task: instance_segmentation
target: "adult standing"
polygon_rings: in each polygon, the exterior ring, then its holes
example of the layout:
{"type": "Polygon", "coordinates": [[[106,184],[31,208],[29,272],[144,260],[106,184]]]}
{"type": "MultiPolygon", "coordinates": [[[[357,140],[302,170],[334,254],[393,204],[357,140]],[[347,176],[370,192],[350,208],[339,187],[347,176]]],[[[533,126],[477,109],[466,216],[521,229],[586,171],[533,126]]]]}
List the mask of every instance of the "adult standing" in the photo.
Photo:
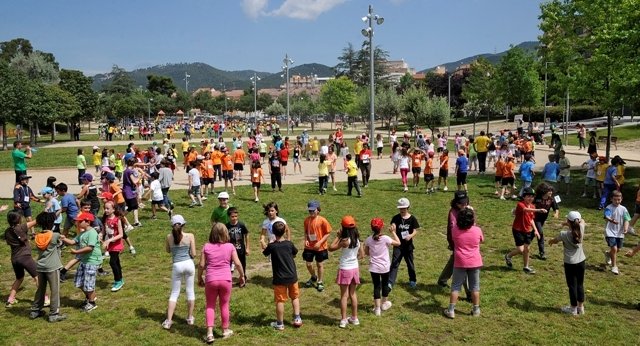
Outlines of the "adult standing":
{"type": "Polygon", "coordinates": [[[139,221],[138,214],[138,210],[139,206],[137,197],[138,197],[137,185],[140,178],[138,172],[134,167],[137,161],[135,158],[131,158],[126,162],[127,166],[123,174],[122,190],[127,208],[127,212],[133,212],[134,218],[134,222],[133,226],[137,227],[141,227],[142,225],[139,221]]]}
{"type": "Polygon", "coordinates": [[[32,151],[30,146],[28,144],[23,150],[23,143],[20,141],[15,141],[13,144],[14,149],[12,152],[12,159],[14,164],[15,178],[15,182],[19,184],[19,177],[23,175],[27,175],[27,170],[26,159],[32,159],[32,151]]]}
{"type": "Polygon", "coordinates": [[[473,146],[474,150],[476,151],[479,163],[479,174],[486,174],[486,161],[488,152],[488,148],[491,141],[490,137],[487,137],[484,131],[481,131],[479,136],[474,139],[473,146]]]}

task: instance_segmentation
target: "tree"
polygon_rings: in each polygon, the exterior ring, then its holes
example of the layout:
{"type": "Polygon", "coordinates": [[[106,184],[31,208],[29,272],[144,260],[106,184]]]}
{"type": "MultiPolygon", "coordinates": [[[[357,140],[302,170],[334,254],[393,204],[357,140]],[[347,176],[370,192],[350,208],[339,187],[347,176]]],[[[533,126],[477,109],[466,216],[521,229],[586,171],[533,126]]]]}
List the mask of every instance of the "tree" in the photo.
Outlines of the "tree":
{"type": "Polygon", "coordinates": [[[334,68],[334,69],[337,78],[338,77],[344,76],[353,81],[360,80],[362,79],[362,76],[360,75],[362,67],[361,68],[362,61],[359,60],[358,53],[354,48],[352,43],[349,42],[346,47],[342,49],[342,55],[338,57],[339,62],[334,68]]]}
{"type": "Polygon", "coordinates": [[[411,87],[407,89],[402,97],[402,111],[405,122],[409,125],[411,132],[415,134],[416,130],[420,124],[424,124],[424,118],[428,111],[428,103],[429,101],[427,91],[422,88],[411,87]]]}
{"type": "Polygon", "coordinates": [[[177,89],[173,82],[172,78],[164,76],[152,75],[147,75],[147,88],[150,92],[168,96],[171,96],[177,89]]]}
{"type": "Polygon", "coordinates": [[[110,74],[111,78],[111,82],[104,85],[103,87],[103,91],[108,94],[117,94],[121,95],[126,96],[130,95],[136,89],[135,82],[128,74],[124,69],[116,65],[114,65],[110,74]]]}
{"type": "Polygon", "coordinates": [[[375,105],[376,107],[376,114],[381,118],[383,122],[387,121],[386,122],[388,133],[390,133],[391,129],[391,122],[394,118],[397,124],[398,117],[401,113],[401,100],[395,90],[391,88],[386,88],[384,89],[379,89],[376,95],[375,105]]]}
{"type": "Polygon", "coordinates": [[[265,113],[272,117],[284,114],[286,110],[279,102],[275,101],[272,104],[265,108],[265,113]]]}
{"type": "Polygon", "coordinates": [[[10,62],[13,57],[18,53],[22,53],[24,56],[28,56],[33,52],[33,48],[29,40],[22,38],[17,38],[10,41],[0,42],[0,62],[10,62]]]}
{"type": "MultiPolygon", "coordinates": [[[[356,51],[351,43],[344,49],[342,55],[338,57],[339,63],[334,68],[337,77],[345,76],[358,86],[366,86],[370,84],[370,64],[369,41],[365,40],[362,45],[360,50],[356,51]]],[[[386,68],[386,63],[388,59],[389,53],[379,47],[374,47],[374,81],[376,86],[386,86],[388,82],[385,77],[387,75],[386,68]]]]}
{"type": "Polygon", "coordinates": [[[11,68],[8,63],[0,61],[0,123],[2,126],[2,149],[7,151],[7,122],[12,122],[18,124],[22,123],[22,119],[28,119],[30,112],[30,108],[35,92],[32,81],[28,79],[25,73],[11,68]]]}
{"type": "MultiPolygon", "coordinates": [[[[91,87],[92,83],[92,78],[84,76],[84,75],[81,71],[61,69],[60,74],[60,83],[59,85],[61,89],[68,92],[74,97],[79,107],[75,109],[77,112],[69,117],[69,125],[83,120],[89,122],[95,119],[97,108],[97,103],[98,97],[91,87]]],[[[69,130],[71,138],[73,138],[73,133],[69,130]]]]}
{"type": "Polygon", "coordinates": [[[336,79],[329,80],[326,84],[322,86],[319,99],[320,107],[332,117],[346,112],[354,101],[356,88],[353,82],[344,76],[336,79]]]}
{"type": "Polygon", "coordinates": [[[497,89],[504,103],[510,106],[517,107],[524,107],[528,108],[538,105],[542,96],[542,87],[536,67],[537,65],[534,56],[527,54],[520,47],[512,47],[502,58],[498,66],[496,75],[497,89]]]}
{"type": "Polygon", "coordinates": [[[471,65],[470,72],[467,83],[463,85],[462,96],[468,102],[464,104],[474,117],[474,130],[477,115],[484,109],[488,119],[493,111],[500,107],[501,103],[500,95],[498,95],[495,74],[495,68],[487,59],[481,58],[471,65]],[[472,109],[468,109],[470,106],[472,109]]]}
{"type": "Polygon", "coordinates": [[[433,96],[428,99],[427,108],[424,121],[426,126],[430,129],[432,134],[432,139],[434,136],[434,132],[437,127],[442,126],[447,126],[450,120],[448,102],[446,98],[437,96],[433,96]]]}
{"type": "Polygon", "coordinates": [[[401,94],[410,87],[415,85],[415,82],[413,76],[408,72],[407,72],[400,78],[400,82],[398,86],[396,88],[397,93],[401,94]]]}
{"type": "MultiPolygon", "coordinates": [[[[75,97],[69,92],[64,90],[58,85],[42,85],[42,96],[38,105],[39,110],[36,113],[41,115],[38,120],[45,124],[51,124],[51,142],[55,144],[56,136],[56,132],[55,123],[59,121],[68,124],[70,124],[73,117],[80,113],[80,106],[75,97]]],[[[69,128],[69,132],[72,133],[70,125],[69,128]]]]}

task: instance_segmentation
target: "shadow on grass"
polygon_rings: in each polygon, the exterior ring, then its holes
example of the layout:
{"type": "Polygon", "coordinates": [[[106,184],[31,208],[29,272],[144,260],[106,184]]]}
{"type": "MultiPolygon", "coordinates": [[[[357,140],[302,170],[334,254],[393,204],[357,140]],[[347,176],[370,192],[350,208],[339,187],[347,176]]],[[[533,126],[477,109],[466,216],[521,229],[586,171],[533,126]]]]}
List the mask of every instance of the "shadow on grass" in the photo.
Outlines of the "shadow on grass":
{"type": "Polygon", "coordinates": [[[504,265],[489,265],[491,266],[486,266],[482,267],[481,271],[488,271],[507,272],[511,272],[516,270],[508,267],[504,265]]]}
{"type": "Polygon", "coordinates": [[[507,303],[510,307],[515,308],[519,310],[528,312],[551,313],[560,313],[559,309],[554,307],[538,305],[531,301],[526,299],[524,300],[519,300],[512,298],[507,303]]]}
{"type": "MultiPolygon", "coordinates": [[[[308,320],[313,322],[314,324],[318,325],[331,326],[335,326],[338,324],[339,320],[339,316],[338,314],[336,318],[331,318],[327,316],[318,314],[304,314],[303,310],[302,313],[303,321],[308,320]]],[[[338,304],[339,306],[339,302],[338,300],[338,304]]]]}
{"type": "Polygon", "coordinates": [[[254,275],[253,277],[252,275],[248,282],[249,284],[253,284],[267,288],[272,288],[273,286],[272,279],[273,278],[260,275],[254,275]]]}
{"type": "MultiPolygon", "coordinates": [[[[190,337],[194,338],[199,341],[202,341],[201,335],[203,335],[205,331],[200,328],[191,325],[187,325],[183,318],[176,318],[176,315],[174,315],[173,322],[171,329],[166,332],[171,333],[178,333],[183,336],[190,337]]],[[[144,308],[138,308],[134,310],[138,317],[142,319],[146,319],[154,321],[158,325],[158,330],[162,329],[161,324],[166,318],[166,314],[162,313],[155,312],[151,312],[144,308]]]]}
{"type": "Polygon", "coordinates": [[[237,313],[233,315],[233,322],[242,325],[247,325],[255,327],[261,327],[268,326],[275,318],[275,316],[267,316],[264,312],[257,315],[253,315],[247,314],[241,312],[237,312],[237,313]]]}
{"type": "Polygon", "coordinates": [[[422,300],[418,302],[406,302],[402,304],[403,308],[409,309],[420,313],[427,314],[441,313],[443,308],[440,303],[434,300],[428,301],[422,300]]]}
{"type": "Polygon", "coordinates": [[[623,302],[607,300],[602,299],[589,295],[591,296],[588,296],[587,302],[590,303],[603,306],[609,306],[615,308],[631,310],[635,310],[638,309],[639,305],[640,304],[636,304],[628,302],[623,302]]]}
{"type": "Polygon", "coordinates": [[[586,270],[601,272],[605,272],[606,270],[606,266],[603,264],[590,264],[586,265],[586,270]]]}

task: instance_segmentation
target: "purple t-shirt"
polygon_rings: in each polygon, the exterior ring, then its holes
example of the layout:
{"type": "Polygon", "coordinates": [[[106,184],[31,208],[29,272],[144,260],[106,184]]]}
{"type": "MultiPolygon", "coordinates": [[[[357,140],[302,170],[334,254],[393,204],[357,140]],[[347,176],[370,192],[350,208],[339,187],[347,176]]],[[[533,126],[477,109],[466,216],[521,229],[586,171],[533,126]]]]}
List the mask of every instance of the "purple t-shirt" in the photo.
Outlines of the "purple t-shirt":
{"type": "Polygon", "coordinates": [[[214,244],[208,243],[204,245],[203,250],[205,256],[206,270],[205,282],[218,281],[232,281],[232,275],[230,270],[230,266],[232,262],[232,253],[236,251],[234,245],[230,243],[226,243],[222,244],[218,243],[214,244]]]}
{"type": "Polygon", "coordinates": [[[484,241],[483,231],[478,226],[473,226],[467,230],[461,230],[455,225],[452,230],[452,235],[454,246],[454,268],[475,268],[482,267],[483,265],[482,257],[480,251],[480,243],[484,241]]]}
{"type": "Polygon", "coordinates": [[[378,241],[374,240],[372,236],[368,237],[365,242],[365,244],[369,249],[370,263],[369,268],[369,272],[381,274],[388,273],[390,270],[389,245],[392,243],[392,239],[386,235],[381,235],[378,241]]]}
{"type": "Polygon", "coordinates": [[[127,168],[123,173],[123,192],[125,199],[132,199],[137,198],[137,190],[135,185],[131,179],[130,176],[131,175],[137,176],[137,171],[133,169],[129,168],[127,168]]]}

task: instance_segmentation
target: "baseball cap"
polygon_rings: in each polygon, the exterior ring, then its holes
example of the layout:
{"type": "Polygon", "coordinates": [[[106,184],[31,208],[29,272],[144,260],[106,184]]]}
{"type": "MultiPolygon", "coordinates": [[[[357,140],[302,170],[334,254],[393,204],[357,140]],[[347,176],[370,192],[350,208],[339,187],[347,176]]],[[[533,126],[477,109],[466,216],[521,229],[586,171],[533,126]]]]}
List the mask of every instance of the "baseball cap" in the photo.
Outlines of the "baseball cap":
{"type": "Polygon", "coordinates": [[[93,214],[89,212],[81,212],[76,216],[75,221],[88,221],[93,222],[95,219],[93,214]]]}
{"type": "Polygon", "coordinates": [[[217,197],[219,199],[229,199],[229,194],[225,191],[223,191],[219,193],[217,197]]]}
{"type": "Polygon", "coordinates": [[[316,200],[312,200],[308,202],[308,209],[309,211],[313,211],[317,210],[320,206],[320,202],[316,200]]]}
{"type": "Polygon", "coordinates": [[[47,187],[42,188],[42,190],[40,192],[41,195],[48,194],[52,194],[54,193],[54,189],[50,187],[47,186],[47,187]]]}
{"type": "Polygon", "coordinates": [[[91,182],[93,181],[93,177],[90,173],[86,173],[81,176],[82,181],[83,180],[85,180],[91,182]]]}
{"type": "Polygon", "coordinates": [[[100,198],[104,199],[108,201],[113,199],[114,198],[112,193],[110,192],[103,192],[99,195],[99,199],[100,198]]]}
{"type": "Polygon", "coordinates": [[[97,146],[95,145],[91,148],[95,150],[101,149],[97,146]]]}
{"type": "Polygon", "coordinates": [[[529,187],[526,188],[525,187],[522,193],[522,196],[533,195],[535,195],[535,192],[533,188],[529,187]]]}
{"type": "Polygon", "coordinates": [[[379,230],[383,228],[384,226],[384,221],[380,218],[373,218],[371,221],[371,228],[377,230],[379,230]]]}
{"type": "Polygon", "coordinates": [[[397,202],[397,207],[398,209],[405,208],[409,208],[410,206],[410,201],[406,198],[402,197],[404,198],[400,198],[397,202]]]}
{"type": "Polygon", "coordinates": [[[21,174],[23,175],[20,175],[18,180],[20,180],[18,181],[29,179],[33,177],[30,176],[25,174],[21,174]]]}
{"type": "Polygon", "coordinates": [[[355,220],[352,216],[348,215],[347,215],[343,217],[341,221],[341,225],[342,227],[351,228],[356,226],[356,224],[355,220]]]}
{"type": "Polygon", "coordinates": [[[173,215],[171,218],[171,224],[174,225],[179,224],[183,225],[187,223],[182,215],[173,215]]]}
{"type": "Polygon", "coordinates": [[[202,155],[197,155],[196,158],[198,160],[204,160],[204,156],[202,155]]]}
{"type": "Polygon", "coordinates": [[[116,178],[114,174],[110,172],[106,174],[105,178],[110,181],[115,181],[116,178]]]}
{"type": "Polygon", "coordinates": [[[571,211],[567,214],[566,219],[572,222],[582,219],[581,218],[581,214],[577,211],[571,211]]]}
{"type": "Polygon", "coordinates": [[[454,200],[453,198],[454,203],[468,202],[468,196],[467,192],[463,191],[456,191],[454,195],[454,200]]]}

